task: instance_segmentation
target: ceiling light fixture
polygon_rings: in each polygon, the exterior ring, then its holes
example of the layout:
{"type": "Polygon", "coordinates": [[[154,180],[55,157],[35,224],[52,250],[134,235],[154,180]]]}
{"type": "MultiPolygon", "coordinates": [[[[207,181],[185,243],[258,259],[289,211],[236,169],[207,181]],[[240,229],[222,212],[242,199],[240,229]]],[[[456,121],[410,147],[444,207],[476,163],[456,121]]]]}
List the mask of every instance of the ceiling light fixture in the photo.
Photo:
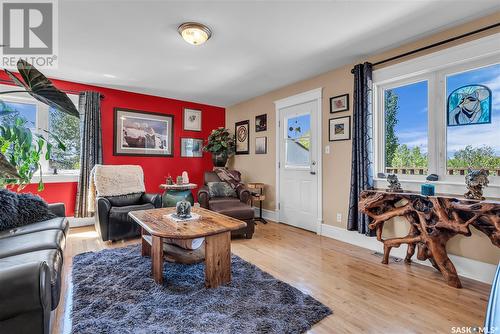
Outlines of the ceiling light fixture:
{"type": "Polygon", "coordinates": [[[178,28],[179,33],[185,41],[193,45],[200,45],[206,42],[210,38],[212,33],[210,29],[206,26],[202,24],[194,22],[188,22],[181,24],[178,28]]]}

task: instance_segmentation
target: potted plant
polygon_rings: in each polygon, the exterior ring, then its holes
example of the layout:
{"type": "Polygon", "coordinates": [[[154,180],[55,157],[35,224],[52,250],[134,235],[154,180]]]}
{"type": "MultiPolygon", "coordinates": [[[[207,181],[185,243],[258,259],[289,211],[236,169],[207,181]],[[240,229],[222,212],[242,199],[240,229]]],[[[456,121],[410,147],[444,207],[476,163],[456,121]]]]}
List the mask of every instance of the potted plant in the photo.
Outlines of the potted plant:
{"type": "MultiPolygon", "coordinates": [[[[48,161],[50,158],[53,145],[57,145],[61,150],[65,150],[65,145],[55,136],[48,131],[41,133],[32,132],[27,125],[25,120],[19,117],[13,117],[15,110],[11,109],[7,104],[0,100],[0,118],[12,116],[9,122],[1,122],[0,127],[0,189],[14,184],[20,189],[29,184],[37,169],[40,173],[39,191],[43,190],[42,174],[40,160],[43,154],[48,161]]],[[[17,64],[21,79],[8,70],[4,70],[15,85],[22,87],[22,90],[16,90],[0,92],[0,94],[27,93],[36,99],[62,112],[79,117],[78,111],[67,95],[56,88],[45,76],[24,60],[20,59],[17,64]]]]}
{"type": "Polygon", "coordinates": [[[222,127],[213,130],[209,136],[207,145],[203,147],[203,150],[212,154],[212,160],[215,167],[225,167],[229,157],[234,155],[235,149],[235,144],[234,135],[231,134],[228,129],[222,127]]]}

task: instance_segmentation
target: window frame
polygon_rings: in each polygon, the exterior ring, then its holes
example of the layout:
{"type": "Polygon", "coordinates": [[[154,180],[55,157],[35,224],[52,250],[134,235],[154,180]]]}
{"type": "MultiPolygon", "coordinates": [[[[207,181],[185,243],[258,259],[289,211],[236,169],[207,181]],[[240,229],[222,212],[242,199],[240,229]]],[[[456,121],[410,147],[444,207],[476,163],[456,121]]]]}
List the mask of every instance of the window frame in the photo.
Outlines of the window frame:
{"type": "MultiPolygon", "coordinates": [[[[37,100],[25,93],[19,92],[21,93],[13,93],[7,96],[3,95],[1,97],[2,101],[16,103],[31,104],[36,106],[36,113],[35,128],[43,130],[49,128],[49,116],[50,106],[47,105],[37,100]]],[[[45,159],[45,147],[42,155],[40,161],[42,168],[42,177],[44,183],[75,182],[79,180],[80,171],[76,169],[74,170],[58,170],[58,174],[50,173],[48,160],[45,159]]],[[[72,101],[78,108],[79,96],[75,94],[67,94],[72,101]]],[[[40,181],[40,176],[38,170],[34,175],[30,183],[35,184],[40,181]]],[[[12,91],[12,86],[2,84],[0,87],[0,91],[12,91]]]]}
{"type": "MultiPolygon", "coordinates": [[[[492,35],[416,58],[394,65],[373,71],[374,125],[374,171],[376,187],[386,187],[386,180],[380,176],[380,172],[385,174],[385,127],[384,91],[388,89],[427,80],[428,88],[428,174],[433,173],[439,175],[439,181],[434,183],[438,186],[437,192],[456,193],[463,193],[464,186],[464,175],[447,175],[447,136],[446,113],[447,97],[446,80],[448,76],[493,65],[500,64],[500,33],[492,35]]],[[[418,175],[398,174],[399,179],[408,190],[420,191],[419,184],[425,182],[426,175],[418,175]]],[[[486,194],[498,197],[500,193],[500,176],[489,176],[490,184],[485,190],[486,194]]]]}

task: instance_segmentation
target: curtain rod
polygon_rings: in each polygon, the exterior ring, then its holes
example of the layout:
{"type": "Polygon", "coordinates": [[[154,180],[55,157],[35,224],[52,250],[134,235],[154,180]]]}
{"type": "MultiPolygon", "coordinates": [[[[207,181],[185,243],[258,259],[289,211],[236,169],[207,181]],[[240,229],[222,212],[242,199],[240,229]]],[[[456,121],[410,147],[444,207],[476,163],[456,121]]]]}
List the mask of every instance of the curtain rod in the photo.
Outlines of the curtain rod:
{"type": "MultiPolygon", "coordinates": [[[[68,94],[74,94],[78,95],[82,92],[81,91],[67,90],[57,88],[61,91],[68,94]]],[[[3,79],[0,79],[0,84],[5,83],[11,84],[12,86],[13,82],[12,81],[3,79]]],[[[100,98],[103,99],[104,99],[104,95],[100,94],[100,98]]]]}
{"type": "Polygon", "coordinates": [[[500,22],[494,24],[472,31],[464,34],[449,38],[445,40],[422,47],[415,50],[411,51],[395,56],[388,58],[384,60],[373,63],[373,66],[381,65],[382,64],[395,60],[417,53],[423,51],[439,46],[473,35],[495,28],[500,26],[500,22]]]}

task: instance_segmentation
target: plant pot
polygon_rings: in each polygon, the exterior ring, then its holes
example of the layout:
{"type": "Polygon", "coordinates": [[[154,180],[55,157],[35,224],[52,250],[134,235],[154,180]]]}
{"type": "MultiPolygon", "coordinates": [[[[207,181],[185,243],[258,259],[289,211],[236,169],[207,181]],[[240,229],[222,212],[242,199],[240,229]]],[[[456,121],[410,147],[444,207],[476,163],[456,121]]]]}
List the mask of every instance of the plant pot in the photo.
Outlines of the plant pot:
{"type": "Polygon", "coordinates": [[[228,155],[227,152],[221,152],[223,153],[213,154],[212,155],[212,160],[215,168],[216,167],[225,167],[228,159],[228,155]]]}

